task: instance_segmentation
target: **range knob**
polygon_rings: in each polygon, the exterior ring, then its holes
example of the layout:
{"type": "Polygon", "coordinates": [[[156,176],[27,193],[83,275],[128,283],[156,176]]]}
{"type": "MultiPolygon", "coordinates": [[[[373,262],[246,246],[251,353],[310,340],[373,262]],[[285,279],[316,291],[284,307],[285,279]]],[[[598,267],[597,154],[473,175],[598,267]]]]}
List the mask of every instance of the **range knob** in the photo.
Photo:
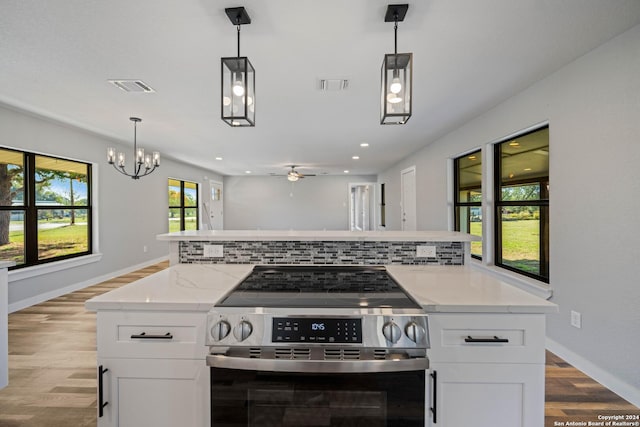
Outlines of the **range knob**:
{"type": "Polygon", "coordinates": [[[389,342],[394,343],[398,342],[402,334],[400,327],[392,321],[388,321],[390,322],[385,323],[382,328],[382,332],[384,336],[389,342]]]}
{"type": "Polygon", "coordinates": [[[253,330],[252,324],[248,321],[244,320],[237,324],[233,331],[235,338],[239,341],[243,341],[251,335],[253,330]]]}
{"type": "Polygon", "coordinates": [[[415,322],[416,321],[411,321],[406,325],[405,329],[405,333],[410,340],[416,343],[420,343],[424,340],[426,333],[425,328],[421,325],[415,322]]]}
{"type": "Polygon", "coordinates": [[[223,320],[219,320],[211,329],[211,335],[214,341],[220,341],[229,335],[231,330],[231,326],[228,321],[223,320]]]}

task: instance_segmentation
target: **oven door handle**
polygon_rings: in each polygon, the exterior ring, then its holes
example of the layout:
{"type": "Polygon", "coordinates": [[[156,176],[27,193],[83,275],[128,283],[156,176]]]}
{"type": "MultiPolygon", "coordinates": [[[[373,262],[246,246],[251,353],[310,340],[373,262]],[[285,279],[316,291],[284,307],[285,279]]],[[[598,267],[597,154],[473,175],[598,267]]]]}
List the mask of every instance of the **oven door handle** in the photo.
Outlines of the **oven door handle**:
{"type": "Polygon", "coordinates": [[[365,373],[410,371],[425,370],[429,368],[429,358],[415,358],[391,360],[311,360],[246,358],[221,355],[209,355],[206,358],[207,366],[228,369],[281,372],[304,373],[365,373]]]}

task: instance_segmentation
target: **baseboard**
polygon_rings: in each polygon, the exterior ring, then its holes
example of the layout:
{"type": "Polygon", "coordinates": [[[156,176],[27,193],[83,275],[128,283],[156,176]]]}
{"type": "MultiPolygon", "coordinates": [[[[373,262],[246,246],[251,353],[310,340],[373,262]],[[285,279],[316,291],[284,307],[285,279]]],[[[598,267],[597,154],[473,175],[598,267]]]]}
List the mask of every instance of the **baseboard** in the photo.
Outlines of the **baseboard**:
{"type": "Polygon", "coordinates": [[[121,275],[127,274],[137,270],[151,266],[168,259],[167,255],[162,257],[151,260],[100,276],[96,277],[61,288],[50,291],[9,304],[7,312],[12,313],[23,309],[75,291],[89,287],[121,275]]]}
{"type": "Polygon", "coordinates": [[[596,365],[551,339],[546,337],[546,348],[550,351],[566,361],[595,380],[634,405],[640,408],[640,390],[612,375],[596,365]]]}

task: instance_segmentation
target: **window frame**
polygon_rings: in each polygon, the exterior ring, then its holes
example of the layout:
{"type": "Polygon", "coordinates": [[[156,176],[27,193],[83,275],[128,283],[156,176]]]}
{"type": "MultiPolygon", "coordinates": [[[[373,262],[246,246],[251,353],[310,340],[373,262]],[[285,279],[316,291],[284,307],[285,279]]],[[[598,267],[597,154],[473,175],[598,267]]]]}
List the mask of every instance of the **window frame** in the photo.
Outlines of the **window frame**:
{"type": "Polygon", "coordinates": [[[550,205],[547,185],[549,181],[549,170],[546,177],[540,178],[536,181],[529,179],[513,182],[522,184],[537,182],[540,186],[540,198],[536,200],[518,200],[514,201],[502,200],[502,164],[501,147],[513,139],[524,137],[544,129],[549,129],[549,123],[531,128],[502,139],[492,144],[493,152],[493,230],[494,252],[494,264],[499,267],[540,281],[549,284],[550,280],[549,271],[549,257],[550,237],[547,229],[546,233],[544,228],[549,226],[548,210],[550,205]],[[519,206],[538,207],[540,212],[539,225],[539,275],[502,263],[502,257],[503,244],[502,239],[502,207],[519,206]]]}
{"type": "Polygon", "coordinates": [[[196,213],[196,230],[200,230],[200,214],[199,210],[200,200],[200,187],[199,183],[192,181],[185,180],[174,178],[168,178],[168,181],[178,181],[180,184],[180,205],[172,205],[168,202],[168,210],[175,209],[179,209],[180,213],[180,231],[186,231],[186,227],[185,214],[186,209],[195,209],[196,213]],[[195,184],[196,190],[196,197],[195,206],[189,206],[185,205],[185,183],[195,184]]]}
{"type": "MultiPolygon", "coordinates": [[[[483,181],[482,177],[479,188],[481,196],[481,200],[476,202],[460,202],[459,164],[461,159],[477,154],[481,155],[481,164],[482,176],[485,175],[485,164],[482,149],[479,148],[460,155],[453,158],[453,225],[455,231],[460,231],[460,219],[459,208],[467,207],[469,208],[476,207],[482,210],[484,197],[483,188],[483,181]]],[[[471,257],[478,260],[482,260],[482,256],[476,254],[470,253],[471,257]]],[[[469,234],[471,234],[470,222],[468,225],[469,234]]],[[[484,222],[484,217],[482,220],[482,225],[484,222]]],[[[482,248],[483,254],[484,252],[484,248],[482,248]]],[[[470,192],[473,189],[469,189],[470,192]]]]}
{"type": "Polygon", "coordinates": [[[94,231],[93,190],[94,185],[93,174],[94,164],[90,162],[67,158],[55,155],[27,151],[5,146],[0,146],[0,150],[16,152],[22,154],[23,168],[23,204],[18,206],[0,206],[0,211],[22,211],[24,220],[24,262],[10,267],[9,270],[13,271],[86,256],[94,254],[94,231]],[[43,157],[86,165],[87,169],[87,205],[49,205],[36,203],[36,172],[36,157],[43,157]],[[39,259],[38,222],[38,212],[42,210],[84,210],[87,214],[87,250],[43,259],[39,259]]]}

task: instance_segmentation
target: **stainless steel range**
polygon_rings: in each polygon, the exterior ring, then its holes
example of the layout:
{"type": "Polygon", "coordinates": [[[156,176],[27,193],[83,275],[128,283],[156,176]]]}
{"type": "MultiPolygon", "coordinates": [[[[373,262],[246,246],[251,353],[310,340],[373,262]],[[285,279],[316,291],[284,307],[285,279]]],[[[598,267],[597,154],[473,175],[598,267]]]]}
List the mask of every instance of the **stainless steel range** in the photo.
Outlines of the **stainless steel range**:
{"type": "Polygon", "coordinates": [[[252,273],[213,308],[208,315],[207,340],[210,350],[207,363],[211,368],[212,426],[307,426],[360,426],[424,426],[425,388],[425,372],[428,368],[427,350],[429,346],[427,316],[416,302],[380,266],[256,266],[252,273]]]}

